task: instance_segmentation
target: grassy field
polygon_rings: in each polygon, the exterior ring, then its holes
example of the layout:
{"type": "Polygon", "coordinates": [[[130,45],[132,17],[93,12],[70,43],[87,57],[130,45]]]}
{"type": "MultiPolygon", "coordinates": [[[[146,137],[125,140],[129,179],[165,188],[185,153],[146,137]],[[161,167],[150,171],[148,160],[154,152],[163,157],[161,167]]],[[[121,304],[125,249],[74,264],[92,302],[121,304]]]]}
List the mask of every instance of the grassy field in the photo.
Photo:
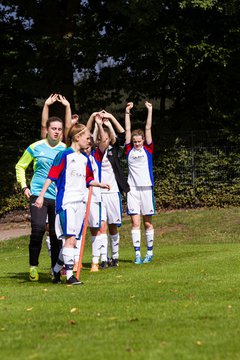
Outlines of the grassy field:
{"type": "MultiPolygon", "coordinates": [[[[154,259],[153,263],[138,266],[133,263],[134,255],[130,237],[130,221],[126,217],[120,231],[121,237],[120,264],[119,268],[93,273],[89,273],[91,257],[89,235],[88,236],[84,253],[84,267],[81,273],[82,286],[52,285],[49,274],[50,261],[44,245],[40,260],[40,283],[29,283],[28,278],[28,237],[0,242],[0,302],[1,308],[0,323],[0,354],[2,360],[13,360],[99,359],[142,359],[225,360],[240,359],[240,271],[239,267],[240,255],[240,208],[222,209],[180,211],[160,214],[154,218],[155,238],[154,259]]],[[[145,255],[145,239],[142,238],[142,255],[145,255]]]]}

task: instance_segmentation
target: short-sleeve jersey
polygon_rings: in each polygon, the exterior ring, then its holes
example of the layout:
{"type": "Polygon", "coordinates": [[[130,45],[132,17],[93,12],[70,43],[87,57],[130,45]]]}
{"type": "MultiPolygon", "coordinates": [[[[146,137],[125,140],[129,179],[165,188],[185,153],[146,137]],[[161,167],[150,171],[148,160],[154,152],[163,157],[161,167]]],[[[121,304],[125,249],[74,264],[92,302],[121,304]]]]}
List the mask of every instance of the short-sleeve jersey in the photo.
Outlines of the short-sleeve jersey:
{"type": "Polygon", "coordinates": [[[105,151],[102,162],[101,176],[101,180],[102,182],[110,185],[110,190],[103,188],[101,189],[101,193],[114,193],[119,192],[119,190],[115,175],[111,164],[109,160],[108,159],[108,152],[111,152],[111,146],[109,146],[109,148],[105,151]]]}
{"type": "Polygon", "coordinates": [[[87,201],[88,192],[87,189],[87,185],[94,179],[91,164],[88,156],[81,153],[77,153],[71,147],[63,151],[58,154],[54,160],[53,164],[48,174],[48,178],[55,181],[57,190],[56,203],[56,212],[59,213],[63,210],[65,205],[69,203],[81,201],[87,201]]]}
{"type": "Polygon", "coordinates": [[[144,145],[139,149],[135,149],[131,143],[125,145],[125,153],[127,157],[128,167],[128,182],[130,186],[154,186],[153,169],[153,163],[152,159],[153,149],[153,143],[149,144],[144,143],[144,145]]]}
{"type": "MultiPolygon", "coordinates": [[[[94,149],[96,150],[92,150],[91,154],[89,156],[94,176],[94,180],[98,181],[96,182],[101,182],[101,169],[102,161],[104,153],[101,152],[99,148],[94,149]]],[[[101,191],[100,187],[93,187],[92,195],[92,199],[91,197],[92,202],[100,202],[101,200],[101,191]]]]}
{"type": "MultiPolygon", "coordinates": [[[[25,171],[31,162],[33,161],[33,169],[34,173],[30,184],[30,188],[31,194],[35,196],[39,196],[49,171],[54,159],[59,152],[64,150],[66,147],[65,143],[60,142],[54,147],[50,146],[46,139],[43,139],[32,144],[27,148],[22,156],[18,162],[16,166],[16,170],[17,180],[21,185],[22,188],[26,186],[26,180],[25,171]]],[[[45,194],[45,197],[51,199],[56,199],[55,187],[52,183],[45,194]]]]}

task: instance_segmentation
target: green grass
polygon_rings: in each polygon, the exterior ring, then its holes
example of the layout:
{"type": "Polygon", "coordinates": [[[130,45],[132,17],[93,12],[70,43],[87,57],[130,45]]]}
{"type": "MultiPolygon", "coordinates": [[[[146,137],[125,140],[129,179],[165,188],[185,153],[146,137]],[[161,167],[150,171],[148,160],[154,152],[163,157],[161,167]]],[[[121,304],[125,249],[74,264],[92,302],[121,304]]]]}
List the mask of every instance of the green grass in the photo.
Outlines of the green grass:
{"type": "MultiPolygon", "coordinates": [[[[222,209],[182,211],[160,214],[154,218],[155,234],[154,263],[137,266],[132,263],[134,255],[130,237],[130,221],[126,217],[120,230],[121,238],[121,259],[119,268],[93,273],[89,272],[91,259],[89,233],[84,253],[84,267],[80,274],[85,286],[69,287],[65,285],[53,285],[49,276],[50,262],[44,245],[40,260],[40,283],[29,283],[28,278],[28,237],[0,242],[0,304],[1,308],[0,325],[0,352],[2,360],[61,359],[139,359],[150,359],[217,360],[240,359],[239,339],[240,335],[240,237],[239,233],[240,213],[239,208],[222,209]]],[[[142,252],[145,256],[145,241],[143,236],[142,243],[142,252]]]]}

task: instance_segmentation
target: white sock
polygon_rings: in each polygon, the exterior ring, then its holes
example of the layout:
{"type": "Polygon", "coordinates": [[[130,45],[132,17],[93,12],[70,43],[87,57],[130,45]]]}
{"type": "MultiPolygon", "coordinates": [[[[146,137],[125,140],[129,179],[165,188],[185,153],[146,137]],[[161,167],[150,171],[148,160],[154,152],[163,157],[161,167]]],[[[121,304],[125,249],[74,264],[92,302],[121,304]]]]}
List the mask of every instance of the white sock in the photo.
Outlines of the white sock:
{"type": "Polygon", "coordinates": [[[153,254],[153,249],[154,233],[154,229],[150,230],[146,230],[145,232],[146,240],[147,251],[147,255],[152,256],[153,254]]]}
{"type": "Polygon", "coordinates": [[[81,239],[76,241],[76,244],[74,248],[74,264],[78,264],[79,260],[79,258],[81,247],[82,237],[81,239]]]}
{"type": "Polygon", "coordinates": [[[103,261],[105,261],[109,260],[107,258],[108,242],[108,238],[107,234],[101,234],[101,260],[103,261]]]}
{"type": "Polygon", "coordinates": [[[63,267],[64,264],[62,252],[63,249],[61,249],[59,255],[57,262],[54,267],[53,269],[56,273],[60,272],[63,267]]]}
{"type": "Polygon", "coordinates": [[[48,234],[46,237],[46,245],[49,256],[51,257],[51,250],[50,237],[48,234]]]}
{"type": "Polygon", "coordinates": [[[141,230],[139,229],[133,229],[132,231],[131,229],[132,240],[136,256],[137,255],[141,255],[140,249],[141,241],[141,230]]]}
{"type": "Polygon", "coordinates": [[[101,252],[102,239],[102,235],[98,235],[96,236],[92,236],[92,263],[97,264],[99,263],[99,259],[101,252]]]}
{"type": "Polygon", "coordinates": [[[73,274],[74,256],[74,248],[68,248],[64,247],[62,251],[63,258],[65,266],[66,272],[67,281],[73,274]]]}
{"type": "Polygon", "coordinates": [[[119,246],[120,238],[119,233],[118,233],[114,235],[110,235],[111,248],[112,254],[112,258],[114,259],[118,259],[119,257],[119,246]]]}

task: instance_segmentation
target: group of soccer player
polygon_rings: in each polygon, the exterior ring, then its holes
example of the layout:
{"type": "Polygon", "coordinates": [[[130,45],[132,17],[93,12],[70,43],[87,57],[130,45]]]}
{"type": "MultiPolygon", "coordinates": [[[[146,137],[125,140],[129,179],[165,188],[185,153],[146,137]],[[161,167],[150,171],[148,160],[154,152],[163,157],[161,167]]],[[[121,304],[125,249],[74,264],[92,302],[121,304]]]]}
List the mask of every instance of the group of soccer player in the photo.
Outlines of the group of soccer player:
{"type": "Polygon", "coordinates": [[[16,176],[24,194],[30,201],[31,225],[31,232],[29,246],[29,261],[30,265],[29,278],[33,282],[39,280],[38,266],[43,237],[46,231],[46,219],[48,223],[48,228],[50,243],[51,266],[53,278],[53,283],[61,283],[61,270],[65,268],[67,284],[77,285],[82,283],[74,274],[79,255],[83,227],[86,214],[86,207],[90,186],[92,192],[90,208],[88,216],[88,225],[90,229],[92,242],[92,257],[91,272],[97,272],[110,266],[115,267],[119,266],[119,248],[120,238],[118,229],[121,225],[122,219],[122,203],[121,194],[125,192],[127,200],[127,214],[131,216],[132,228],[131,232],[135,255],[134,264],[151,263],[153,256],[154,229],[152,223],[152,216],[155,212],[153,188],[153,166],[152,162],[153,146],[151,129],[152,125],[152,104],[146,101],[147,117],[144,131],[140,129],[131,130],[131,110],[133,106],[132,102],[128,103],[125,110],[125,130],[113,115],[104,110],[92,113],[86,125],[79,123],[79,117],[71,115],[71,107],[65,97],[59,94],[52,94],[45,102],[42,113],[41,135],[42,139],[30,145],[26,150],[16,165],[16,176]],[[60,102],[65,108],[65,125],[60,118],[55,116],[49,117],[49,107],[56,101],[60,102]],[[147,250],[145,257],[141,257],[141,214],[143,218],[145,231],[147,250]],[[128,174],[127,179],[120,164],[119,155],[123,146],[128,166],[128,174]],[[33,175],[29,189],[27,185],[26,170],[33,161],[33,175]]]}

